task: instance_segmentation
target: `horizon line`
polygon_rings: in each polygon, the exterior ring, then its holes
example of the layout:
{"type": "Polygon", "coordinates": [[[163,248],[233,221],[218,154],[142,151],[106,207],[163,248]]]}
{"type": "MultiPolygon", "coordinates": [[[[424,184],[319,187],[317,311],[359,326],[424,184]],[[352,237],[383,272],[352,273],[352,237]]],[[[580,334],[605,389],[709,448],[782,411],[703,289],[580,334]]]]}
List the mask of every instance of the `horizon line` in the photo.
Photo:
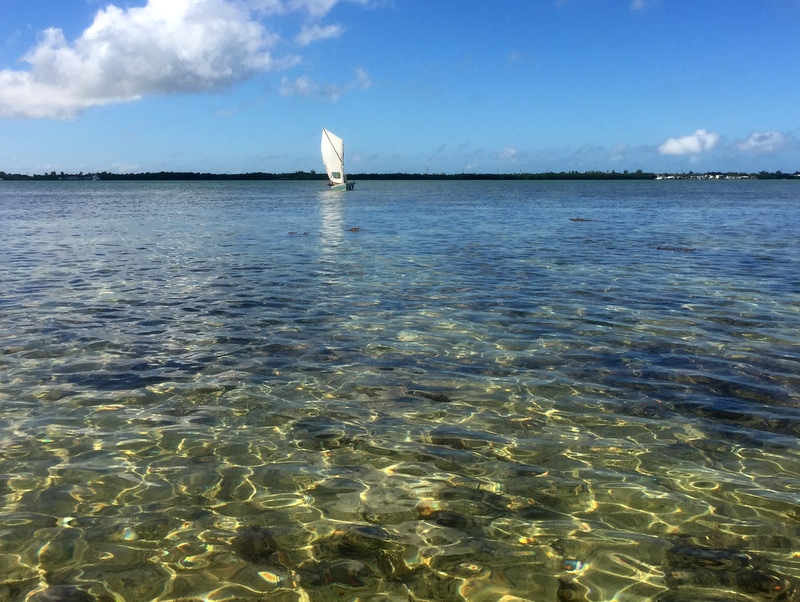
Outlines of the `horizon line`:
{"type": "MultiPolygon", "coordinates": [[[[463,180],[488,180],[511,179],[521,180],[540,179],[637,180],[660,179],[783,179],[800,178],[800,170],[791,173],[780,170],[769,172],[764,170],[756,172],[711,170],[703,172],[648,172],[638,169],[634,171],[613,171],[590,170],[586,171],[502,172],[463,172],[457,173],[437,172],[369,172],[348,174],[348,179],[381,180],[405,179],[410,180],[438,180],[442,179],[463,180]]],[[[188,171],[156,171],[119,173],[100,171],[69,173],[52,171],[41,174],[16,174],[0,171],[0,180],[124,180],[128,179],[151,180],[326,180],[325,172],[310,171],[217,173],[188,171]]]]}

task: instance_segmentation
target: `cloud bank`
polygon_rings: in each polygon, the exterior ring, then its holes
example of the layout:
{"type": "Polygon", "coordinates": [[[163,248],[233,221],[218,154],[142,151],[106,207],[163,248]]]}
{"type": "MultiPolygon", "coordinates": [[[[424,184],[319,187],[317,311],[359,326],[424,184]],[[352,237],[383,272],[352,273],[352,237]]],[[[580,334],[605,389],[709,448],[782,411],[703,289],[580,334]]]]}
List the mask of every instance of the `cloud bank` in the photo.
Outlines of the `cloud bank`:
{"type": "Polygon", "coordinates": [[[780,152],[786,149],[789,145],[789,140],[784,134],[774,131],[766,132],[752,132],[747,139],[738,143],[737,148],[742,151],[755,154],[767,154],[780,152]]]}
{"type": "Polygon", "coordinates": [[[716,145],[719,140],[719,135],[713,132],[709,132],[704,129],[698,129],[694,134],[686,136],[674,138],[670,138],[657,148],[660,153],[666,155],[696,155],[712,149],[716,145]]]}
{"type": "Polygon", "coordinates": [[[261,72],[281,70],[295,65],[300,57],[290,55],[275,58],[273,54],[280,38],[266,29],[257,16],[302,12],[310,20],[295,40],[302,45],[340,35],[342,29],[335,25],[322,27],[312,22],[326,15],[339,0],[148,0],[145,6],[123,9],[112,4],[97,12],[91,25],[73,43],[67,40],[60,29],[52,28],[43,32],[38,44],[22,58],[31,67],[27,70],[0,70],[0,117],[71,119],[87,108],[135,100],[149,94],[194,93],[218,91],[261,72]]]}

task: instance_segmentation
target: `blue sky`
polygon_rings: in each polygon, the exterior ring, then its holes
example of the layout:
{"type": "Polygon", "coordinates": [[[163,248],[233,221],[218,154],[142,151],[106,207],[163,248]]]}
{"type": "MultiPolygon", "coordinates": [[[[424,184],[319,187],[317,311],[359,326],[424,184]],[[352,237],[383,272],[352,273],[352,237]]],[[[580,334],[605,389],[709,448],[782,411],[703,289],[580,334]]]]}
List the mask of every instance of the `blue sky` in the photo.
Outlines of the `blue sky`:
{"type": "Polygon", "coordinates": [[[800,171],[800,0],[297,0],[0,0],[0,170],[14,173],[75,172],[206,171],[224,173],[321,170],[319,131],[324,126],[345,139],[348,172],[528,172],[576,170],[714,171],[800,171]]]}

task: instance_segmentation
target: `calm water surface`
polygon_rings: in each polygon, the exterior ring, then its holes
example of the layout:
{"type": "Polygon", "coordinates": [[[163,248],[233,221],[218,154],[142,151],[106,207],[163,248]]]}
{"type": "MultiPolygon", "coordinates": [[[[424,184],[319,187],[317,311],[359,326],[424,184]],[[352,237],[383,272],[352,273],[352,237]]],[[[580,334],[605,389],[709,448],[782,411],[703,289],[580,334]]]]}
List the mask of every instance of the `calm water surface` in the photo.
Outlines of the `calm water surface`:
{"type": "Polygon", "coordinates": [[[581,602],[642,600],[795,601],[800,594],[800,182],[360,182],[353,194],[330,193],[318,182],[212,183],[0,182],[0,601],[400,600],[581,602]]]}

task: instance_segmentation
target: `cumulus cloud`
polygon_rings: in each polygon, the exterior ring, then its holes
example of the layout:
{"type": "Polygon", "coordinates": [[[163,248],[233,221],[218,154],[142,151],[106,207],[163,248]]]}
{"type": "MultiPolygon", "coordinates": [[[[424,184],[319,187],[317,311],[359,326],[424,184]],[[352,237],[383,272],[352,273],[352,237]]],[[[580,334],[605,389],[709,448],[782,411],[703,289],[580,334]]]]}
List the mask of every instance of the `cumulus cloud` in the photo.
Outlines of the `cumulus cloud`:
{"type": "Polygon", "coordinates": [[[738,143],[737,148],[743,151],[756,154],[767,154],[779,152],[785,150],[789,144],[789,140],[782,133],[774,131],[768,131],[764,132],[752,132],[747,139],[738,143]]]}
{"type": "Polygon", "coordinates": [[[676,138],[670,138],[657,148],[661,154],[670,155],[695,155],[710,150],[716,145],[719,140],[719,135],[713,132],[709,132],[704,129],[698,129],[694,134],[676,138]]]}
{"type": "Polygon", "coordinates": [[[314,42],[327,39],[340,37],[344,31],[341,25],[336,24],[324,26],[314,24],[304,26],[300,32],[295,38],[296,42],[303,46],[308,45],[314,42]]]}
{"type": "MultiPolygon", "coordinates": [[[[303,45],[342,34],[338,25],[323,27],[313,25],[313,19],[326,15],[339,0],[148,0],[143,7],[120,8],[112,4],[97,12],[91,25],[74,41],[67,40],[60,29],[52,28],[43,32],[37,45],[22,58],[30,67],[26,70],[0,69],[0,117],[16,117],[70,119],[87,108],[134,100],[150,94],[195,93],[218,91],[261,72],[285,69],[299,63],[299,57],[290,55],[277,58],[273,55],[279,39],[258,20],[257,14],[277,15],[295,11],[305,12],[311,21],[295,40],[303,45]]],[[[367,0],[350,0],[363,3],[367,0]]]]}

